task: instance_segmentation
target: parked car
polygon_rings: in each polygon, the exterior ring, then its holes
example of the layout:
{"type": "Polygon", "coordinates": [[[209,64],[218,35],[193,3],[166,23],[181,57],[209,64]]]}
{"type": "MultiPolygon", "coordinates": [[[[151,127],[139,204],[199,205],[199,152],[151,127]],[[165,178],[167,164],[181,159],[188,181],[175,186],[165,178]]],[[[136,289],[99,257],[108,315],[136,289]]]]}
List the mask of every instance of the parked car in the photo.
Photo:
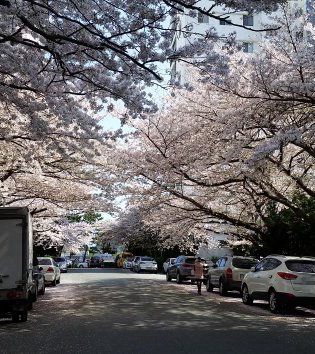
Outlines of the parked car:
{"type": "Polygon", "coordinates": [[[168,268],[171,264],[174,264],[176,258],[168,258],[163,264],[163,269],[164,273],[166,273],[168,268]]]}
{"type": "Polygon", "coordinates": [[[315,305],[315,258],[309,257],[294,257],[279,255],[270,255],[262,260],[245,275],[242,284],[242,299],[244,304],[251,305],[255,299],[264,300],[268,300],[270,311],[274,313],[280,312],[286,308],[293,308],[298,305],[303,306],[315,305]]]}
{"type": "MultiPolygon", "coordinates": [[[[169,266],[166,273],[166,280],[168,281],[172,281],[170,280],[175,279],[178,284],[182,283],[182,281],[186,280],[190,280],[193,282],[195,281],[194,272],[194,265],[196,258],[195,256],[189,256],[181,255],[175,259],[174,263],[169,266]]],[[[204,276],[206,276],[208,271],[208,265],[204,259],[202,259],[203,264],[204,268],[204,276]]]]}
{"type": "Polygon", "coordinates": [[[89,263],[89,267],[92,268],[101,268],[103,265],[102,258],[99,256],[92,256],[89,263]]]}
{"type": "Polygon", "coordinates": [[[134,257],[133,259],[133,257],[130,257],[126,258],[123,264],[123,268],[126,269],[131,269],[133,262],[134,257]]]}
{"type": "Polygon", "coordinates": [[[89,264],[86,260],[86,262],[79,262],[74,265],[78,268],[89,268],[89,264]]]}
{"type": "Polygon", "coordinates": [[[62,257],[55,257],[53,258],[62,273],[66,273],[68,270],[68,264],[66,259],[62,257]]]}
{"type": "Polygon", "coordinates": [[[58,266],[54,260],[50,257],[38,257],[38,265],[43,269],[44,275],[45,283],[51,283],[51,285],[55,286],[60,283],[60,270],[58,266]]]}
{"type": "Polygon", "coordinates": [[[135,264],[138,262],[141,257],[140,256],[137,256],[133,257],[133,259],[131,263],[131,267],[130,270],[133,271],[134,271],[135,264]]]}
{"type": "Polygon", "coordinates": [[[218,261],[209,269],[207,277],[206,284],[207,291],[212,291],[214,287],[218,287],[220,295],[225,296],[229,290],[230,291],[236,290],[241,292],[241,287],[242,281],[246,273],[250,272],[250,269],[258,263],[258,260],[252,257],[230,256],[226,256],[218,259],[218,261]]]}
{"type": "Polygon", "coordinates": [[[134,271],[140,273],[138,272],[144,271],[148,271],[152,272],[157,273],[157,263],[152,257],[142,256],[141,255],[134,265],[134,271]]]}

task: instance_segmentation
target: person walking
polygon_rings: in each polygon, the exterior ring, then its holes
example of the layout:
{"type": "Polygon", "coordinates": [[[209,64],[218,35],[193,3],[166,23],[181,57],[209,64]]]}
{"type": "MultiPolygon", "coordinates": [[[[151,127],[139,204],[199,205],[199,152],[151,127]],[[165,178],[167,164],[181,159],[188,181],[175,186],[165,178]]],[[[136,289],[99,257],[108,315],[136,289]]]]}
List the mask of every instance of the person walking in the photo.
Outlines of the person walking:
{"type": "Polygon", "coordinates": [[[197,285],[198,293],[198,295],[201,295],[201,286],[204,278],[203,269],[203,265],[202,261],[200,257],[199,257],[195,260],[194,269],[195,277],[197,285]]]}

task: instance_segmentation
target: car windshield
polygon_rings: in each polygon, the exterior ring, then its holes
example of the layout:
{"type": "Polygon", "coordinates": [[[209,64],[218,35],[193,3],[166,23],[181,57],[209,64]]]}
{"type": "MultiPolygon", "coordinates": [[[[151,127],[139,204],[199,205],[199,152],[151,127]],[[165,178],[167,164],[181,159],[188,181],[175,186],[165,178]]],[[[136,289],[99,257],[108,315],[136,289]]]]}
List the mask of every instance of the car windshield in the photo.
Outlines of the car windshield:
{"type": "Polygon", "coordinates": [[[66,259],[64,258],[59,258],[61,257],[57,258],[59,257],[53,259],[57,262],[66,262],[66,259]]]}
{"type": "Polygon", "coordinates": [[[315,261],[307,260],[289,260],[285,262],[285,263],[287,267],[290,271],[296,272],[315,273],[315,261]]]}
{"type": "Polygon", "coordinates": [[[153,258],[149,257],[143,257],[142,256],[141,261],[153,261],[153,258]]]}
{"type": "Polygon", "coordinates": [[[52,260],[50,259],[40,259],[39,257],[38,262],[38,264],[41,265],[52,265],[52,260]]]}
{"type": "Polygon", "coordinates": [[[196,258],[192,257],[188,258],[186,258],[185,261],[185,263],[194,263],[196,258]]]}
{"type": "Polygon", "coordinates": [[[249,269],[256,265],[258,262],[257,260],[249,258],[233,258],[232,263],[232,264],[235,268],[248,269],[249,269]]]}

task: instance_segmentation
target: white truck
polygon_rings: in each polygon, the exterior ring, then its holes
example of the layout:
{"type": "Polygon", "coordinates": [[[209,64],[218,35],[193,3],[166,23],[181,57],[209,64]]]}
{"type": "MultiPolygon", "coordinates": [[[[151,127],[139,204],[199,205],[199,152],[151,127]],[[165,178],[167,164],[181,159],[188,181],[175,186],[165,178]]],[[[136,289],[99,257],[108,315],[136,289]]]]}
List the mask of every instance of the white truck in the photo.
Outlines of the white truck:
{"type": "Polygon", "coordinates": [[[28,310],[32,307],[32,303],[34,299],[33,260],[33,244],[32,225],[30,213],[28,209],[24,207],[1,207],[0,210],[0,317],[12,317],[13,322],[27,321],[28,310]]]}

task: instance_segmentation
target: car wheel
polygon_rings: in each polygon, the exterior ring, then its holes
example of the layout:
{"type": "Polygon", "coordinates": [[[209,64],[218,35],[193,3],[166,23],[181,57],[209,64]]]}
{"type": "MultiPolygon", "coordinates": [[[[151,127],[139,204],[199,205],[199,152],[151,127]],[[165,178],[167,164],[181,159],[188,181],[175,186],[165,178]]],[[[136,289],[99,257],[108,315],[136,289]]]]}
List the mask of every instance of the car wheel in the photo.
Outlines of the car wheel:
{"type": "Polygon", "coordinates": [[[279,300],[275,291],[273,290],[272,289],[269,293],[269,308],[272,313],[277,313],[281,312],[282,308],[282,305],[279,300]]]}
{"type": "Polygon", "coordinates": [[[169,273],[168,271],[166,274],[166,280],[169,282],[171,282],[172,278],[169,273]]]}
{"type": "Polygon", "coordinates": [[[52,286],[56,286],[57,284],[56,277],[51,283],[52,286]]]}
{"type": "Polygon", "coordinates": [[[220,278],[219,285],[219,294],[222,296],[226,296],[227,292],[227,289],[225,284],[223,280],[221,279],[220,278]]]}
{"type": "Polygon", "coordinates": [[[176,278],[176,280],[177,284],[181,284],[182,282],[182,277],[181,277],[179,272],[178,271],[176,278]]]}
{"type": "Polygon", "coordinates": [[[249,293],[249,292],[248,288],[246,284],[244,284],[242,290],[242,299],[243,303],[247,305],[251,305],[253,304],[253,300],[250,294],[249,293]]]}
{"type": "Polygon", "coordinates": [[[213,290],[213,286],[211,282],[210,278],[208,278],[206,284],[206,289],[208,292],[212,292],[213,290]]]}
{"type": "Polygon", "coordinates": [[[57,285],[58,284],[60,284],[60,276],[58,280],[56,280],[57,285]]]}
{"type": "Polygon", "coordinates": [[[43,285],[40,291],[39,292],[40,295],[44,295],[45,293],[45,285],[43,282],[43,285]]]}
{"type": "Polygon", "coordinates": [[[32,302],[33,302],[37,301],[38,297],[38,288],[36,285],[35,290],[36,291],[32,294],[30,298],[32,302]]]}

